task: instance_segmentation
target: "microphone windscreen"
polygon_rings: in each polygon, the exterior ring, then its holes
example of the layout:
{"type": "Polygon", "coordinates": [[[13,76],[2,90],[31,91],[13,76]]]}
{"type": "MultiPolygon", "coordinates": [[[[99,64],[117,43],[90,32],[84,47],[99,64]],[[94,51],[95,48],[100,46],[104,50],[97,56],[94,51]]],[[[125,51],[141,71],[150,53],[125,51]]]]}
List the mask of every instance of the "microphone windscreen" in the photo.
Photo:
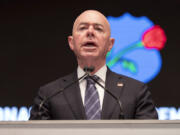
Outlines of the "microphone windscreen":
{"type": "Polygon", "coordinates": [[[93,72],[95,68],[93,66],[87,67],[89,66],[86,66],[83,68],[84,72],[89,72],[89,73],[93,72]]]}

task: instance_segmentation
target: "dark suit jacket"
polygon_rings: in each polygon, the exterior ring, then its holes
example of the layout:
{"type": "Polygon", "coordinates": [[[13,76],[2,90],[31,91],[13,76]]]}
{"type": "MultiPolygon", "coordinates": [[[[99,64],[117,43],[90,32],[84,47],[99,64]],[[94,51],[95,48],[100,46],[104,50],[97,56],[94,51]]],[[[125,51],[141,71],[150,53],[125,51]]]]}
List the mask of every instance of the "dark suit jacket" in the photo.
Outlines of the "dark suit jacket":
{"type": "MultiPolygon", "coordinates": [[[[50,96],[66,86],[77,79],[77,73],[76,72],[61,78],[42,87],[40,89],[37,96],[34,101],[34,105],[32,106],[30,120],[41,119],[65,119],[63,120],[75,119],[79,120],[82,119],[86,119],[85,111],[84,108],[81,97],[80,92],[79,84],[77,82],[57,95],[51,98],[46,102],[44,104],[41,110],[39,110],[39,105],[42,100],[50,96]]],[[[119,98],[122,103],[122,107],[125,119],[156,119],[158,118],[156,110],[149,91],[147,90],[147,86],[143,83],[128,77],[116,74],[108,69],[106,78],[105,87],[109,90],[115,95],[119,97],[119,98]]],[[[116,100],[106,92],[105,93],[102,110],[102,119],[119,119],[120,109],[118,104],[116,100]]]]}

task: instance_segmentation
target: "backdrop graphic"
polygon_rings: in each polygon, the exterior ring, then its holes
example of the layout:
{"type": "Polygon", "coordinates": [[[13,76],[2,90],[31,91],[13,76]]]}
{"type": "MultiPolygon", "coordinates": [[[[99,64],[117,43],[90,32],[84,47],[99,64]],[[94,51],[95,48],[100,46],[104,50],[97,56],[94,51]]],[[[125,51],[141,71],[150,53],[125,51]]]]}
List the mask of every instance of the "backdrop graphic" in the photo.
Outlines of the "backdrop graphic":
{"type": "Polygon", "coordinates": [[[179,98],[180,92],[179,80],[180,72],[180,64],[178,60],[180,56],[179,52],[180,48],[179,43],[180,19],[179,14],[180,0],[165,1],[161,0],[153,0],[145,1],[141,0],[133,1],[129,0],[123,1],[107,1],[101,2],[97,0],[95,4],[92,1],[80,2],[75,1],[70,3],[61,1],[18,1],[4,0],[0,2],[0,89],[1,93],[0,104],[0,120],[22,120],[28,117],[29,108],[32,104],[34,98],[40,86],[74,71],[77,65],[74,55],[68,47],[67,36],[71,34],[72,26],[74,20],[79,13],[87,9],[97,9],[107,16],[112,28],[112,36],[116,37],[115,47],[107,57],[112,70],[117,71],[116,68],[120,68],[120,73],[136,78],[147,83],[151,92],[159,113],[161,115],[160,119],[180,119],[180,102],[179,98]],[[138,44],[141,41],[148,42],[148,40],[142,40],[147,30],[153,28],[153,26],[159,26],[164,33],[167,41],[163,37],[165,43],[162,49],[148,49],[138,44]],[[118,53],[120,57],[114,62],[111,61],[118,53]],[[136,43],[139,47],[133,50],[132,48],[136,43]],[[123,21],[127,21],[125,24],[123,21]]]}
{"type": "Polygon", "coordinates": [[[116,40],[115,44],[110,52],[108,53],[107,58],[107,64],[110,69],[115,72],[121,74],[131,77],[146,83],[150,81],[155,77],[156,77],[159,72],[161,68],[162,62],[161,58],[160,53],[158,50],[163,48],[166,41],[166,37],[164,32],[162,28],[159,26],[154,26],[153,22],[146,17],[145,16],[141,17],[135,17],[128,13],[126,13],[121,16],[117,18],[118,17],[108,17],[112,30],[112,35],[116,40]]]}

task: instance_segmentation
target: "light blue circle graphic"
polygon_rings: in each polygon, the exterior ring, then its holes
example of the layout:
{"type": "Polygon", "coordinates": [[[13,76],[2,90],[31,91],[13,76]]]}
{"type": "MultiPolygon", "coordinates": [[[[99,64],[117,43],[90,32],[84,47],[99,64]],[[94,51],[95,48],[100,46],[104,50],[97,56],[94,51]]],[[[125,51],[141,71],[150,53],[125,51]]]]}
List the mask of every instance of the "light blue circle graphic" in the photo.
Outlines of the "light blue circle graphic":
{"type": "Polygon", "coordinates": [[[145,16],[141,17],[135,17],[128,13],[126,13],[119,17],[107,17],[111,27],[111,37],[115,38],[115,43],[111,51],[107,56],[106,58],[107,64],[112,71],[116,72],[116,73],[125,75],[141,81],[146,83],[150,81],[157,76],[157,75],[160,71],[162,63],[161,58],[160,52],[158,50],[154,49],[148,49],[144,47],[133,47],[136,45],[140,42],[142,41],[142,37],[143,33],[153,26],[153,22],[146,17],[145,16]],[[119,60],[115,63],[113,65],[109,66],[108,63],[114,59],[118,54],[120,56],[119,60]]]}

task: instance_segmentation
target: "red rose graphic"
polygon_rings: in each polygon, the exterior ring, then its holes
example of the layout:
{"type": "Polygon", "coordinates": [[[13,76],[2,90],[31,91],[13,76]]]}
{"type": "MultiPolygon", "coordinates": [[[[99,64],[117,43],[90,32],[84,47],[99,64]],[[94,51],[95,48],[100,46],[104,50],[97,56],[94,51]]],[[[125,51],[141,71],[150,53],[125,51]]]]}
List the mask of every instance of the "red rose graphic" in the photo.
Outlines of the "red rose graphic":
{"type": "Polygon", "coordinates": [[[152,27],[145,32],[142,37],[142,41],[145,47],[148,48],[154,48],[159,50],[163,48],[165,44],[166,40],[166,36],[163,29],[160,27],[160,26],[156,25],[152,27]]]}

